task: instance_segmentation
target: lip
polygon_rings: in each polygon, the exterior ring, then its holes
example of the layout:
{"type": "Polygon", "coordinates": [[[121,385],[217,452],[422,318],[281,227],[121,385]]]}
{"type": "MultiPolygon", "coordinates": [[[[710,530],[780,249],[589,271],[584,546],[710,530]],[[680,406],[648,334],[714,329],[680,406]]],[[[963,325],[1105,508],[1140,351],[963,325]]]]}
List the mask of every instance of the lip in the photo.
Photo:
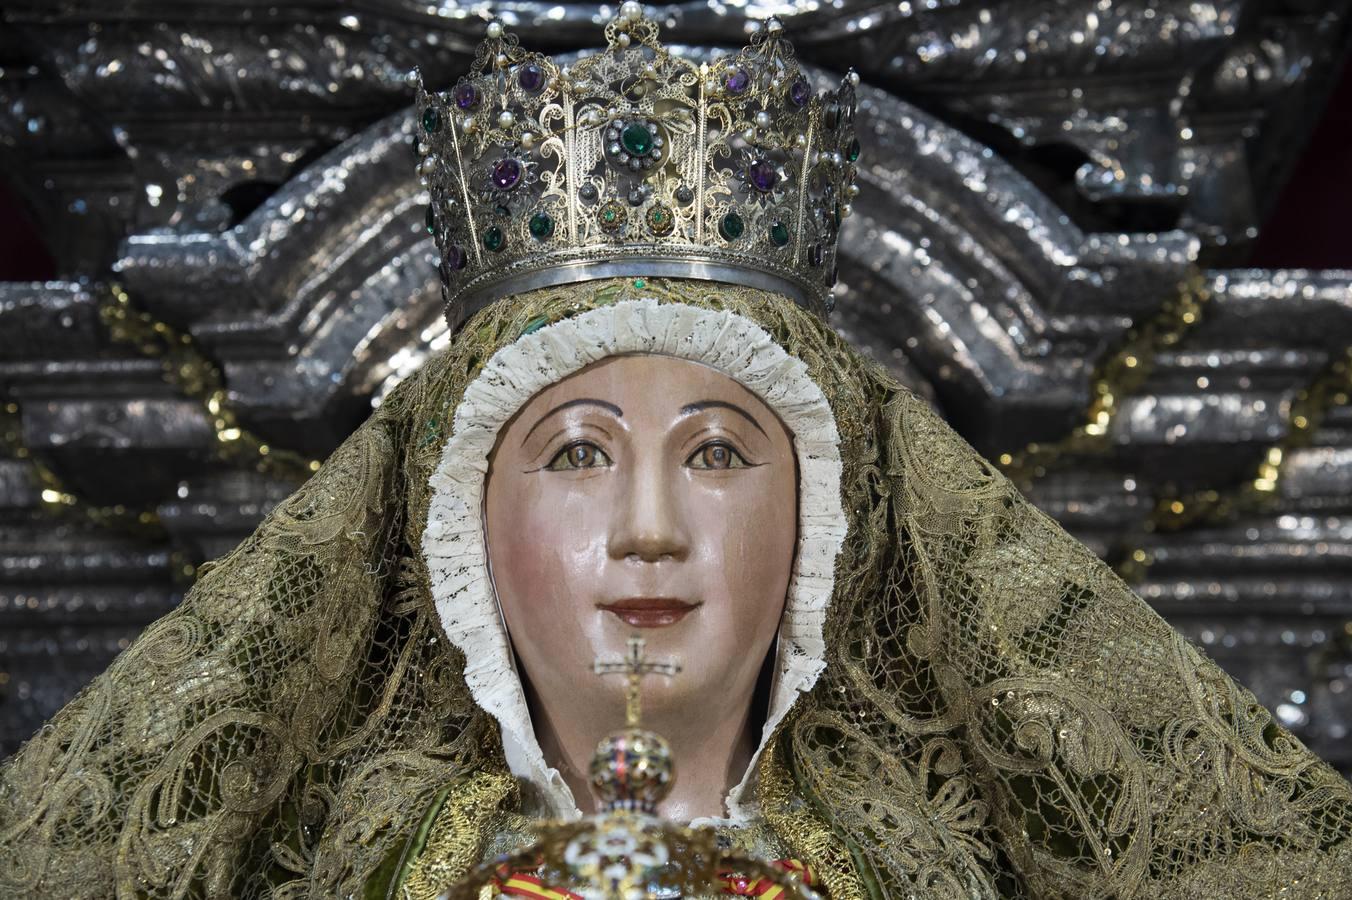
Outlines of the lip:
{"type": "Polygon", "coordinates": [[[599,608],[614,615],[629,626],[639,628],[654,628],[670,626],[678,622],[701,605],[667,597],[634,597],[624,598],[604,604],[599,604],[599,608]]]}

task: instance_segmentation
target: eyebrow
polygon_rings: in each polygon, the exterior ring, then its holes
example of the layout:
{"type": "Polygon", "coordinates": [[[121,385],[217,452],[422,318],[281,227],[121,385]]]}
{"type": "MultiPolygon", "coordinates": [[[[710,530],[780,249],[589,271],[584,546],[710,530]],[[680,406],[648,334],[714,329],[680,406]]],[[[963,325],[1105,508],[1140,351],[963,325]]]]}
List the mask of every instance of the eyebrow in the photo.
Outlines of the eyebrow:
{"type": "Polygon", "coordinates": [[[744,409],[732,403],[716,400],[706,400],[689,404],[681,408],[680,415],[686,415],[712,408],[725,408],[737,413],[746,418],[759,431],[768,438],[768,435],[756,419],[744,409]]]}
{"type": "Polygon", "coordinates": [[[614,404],[594,398],[578,398],[560,404],[542,415],[522,439],[523,446],[532,433],[549,417],[559,412],[572,407],[583,405],[592,405],[600,407],[618,417],[623,417],[623,410],[614,404]]]}

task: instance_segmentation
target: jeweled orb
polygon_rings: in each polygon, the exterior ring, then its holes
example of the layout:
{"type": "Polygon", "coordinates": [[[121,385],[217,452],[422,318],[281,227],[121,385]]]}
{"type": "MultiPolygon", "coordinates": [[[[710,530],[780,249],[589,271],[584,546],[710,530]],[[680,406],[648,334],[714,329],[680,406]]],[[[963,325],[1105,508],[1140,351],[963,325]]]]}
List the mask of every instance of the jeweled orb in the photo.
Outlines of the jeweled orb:
{"type": "Polygon", "coordinates": [[[511,157],[505,157],[496,161],[492,167],[490,177],[493,184],[499,190],[510,190],[516,187],[520,182],[522,174],[522,167],[520,161],[511,157]]]}
{"type": "Polygon", "coordinates": [[[544,240],[552,235],[555,227],[553,217],[543,211],[537,211],[529,221],[528,226],[531,235],[538,240],[544,240]]]}
{"type": "Polygon", "coordinates": [[[722,237],[726,240],[733,241],[741,237],[745,229],[745,224],[740,215],[735,212],[729,212],[722,217],[719,226],[719,231],[722,237]]]}
{"type": "Polygon", "coordinates": [[[504,231],[498,226],[494,225],[486,228],[482,234],[482,242],[485,248],[493,253],[499,251],[505,246],[506,240],[506,236],[504,231]]]}
{"type": "Polygon", "coordinates": [[[764,193],[773,190],[779,180],[779,176],[773,163],[764,159],[756,159],[748,166],[747,177],[750,184],[759,191],[764,193]]]}
{"type": "Polygon", "coordinates": [[[462,83],[457,85],[454,91],[454,99],[457,107],[462,110],[468,110],[472,108],[477,104],[479,95],[476,87],[470,83],[462,83]]]}
{"type": "Polygon", "coordinates": [[[424,112],[422,118],[422,123],[424,130],[430,134],[436,133],[440,129],[442,122],[442,118],[439,110],[435,107],[428,107],[424,112]]]}
{"type": "Polygon", "coordinates": [[[598,744],[590,766],[590,780],[603,807],[610,809],[620,808],[653,811],[670,790],[674,775],[674,766],[669,744],[657,734],[639,729],[632,728],[610,734],[598,744]]]}

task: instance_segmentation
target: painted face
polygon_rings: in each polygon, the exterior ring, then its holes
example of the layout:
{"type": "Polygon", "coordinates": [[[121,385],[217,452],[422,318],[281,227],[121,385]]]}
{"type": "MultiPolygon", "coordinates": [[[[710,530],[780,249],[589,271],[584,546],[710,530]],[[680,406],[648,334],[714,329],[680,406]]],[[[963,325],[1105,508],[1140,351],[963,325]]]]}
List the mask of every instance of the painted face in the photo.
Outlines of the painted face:
{"type": "MultiPolygon", "coordinates": [[[[796,544],[796,466],[790,434],[772,410],[736,381],[703,364],[663,356],[631,355],[605,359],[536,394],[503,429],[491,459],[486,495],[486,530],[492,574],[514,649],[538,700],[548,706],[606,707],[622,719],[621,680],[602,680],[590,672],[596,657],[623,657],[629,636],[641,633],[651,659],[676,659],[684,669],[675,679],[644,679],[644,710],[660,719],[685,717],[681,711],[748,703],[783,612],[796,544]]],[[[550,708],[550,716],[567,715],[567,709],[550,708]]]]}

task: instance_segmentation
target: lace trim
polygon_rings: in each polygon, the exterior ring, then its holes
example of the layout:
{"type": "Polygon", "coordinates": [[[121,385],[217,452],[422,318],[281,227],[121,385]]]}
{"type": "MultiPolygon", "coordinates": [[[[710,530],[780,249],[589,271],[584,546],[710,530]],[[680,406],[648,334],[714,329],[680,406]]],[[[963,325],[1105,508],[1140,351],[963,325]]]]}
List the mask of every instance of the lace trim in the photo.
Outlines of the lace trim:
{"type": "Polygon", "coordinates": [[[501,426],[538,391],[607,356],[635,352],[661,354],[708,364],[749,388],[779,415],[794,436],[800,481],[798,551],[779,634],[779,650],[769,712],[760,745],[741,781],[724,801],[731,821],[744,821],[754,814],[752,784],[757,761],[771,733],[800,693],[810,689],[825,666],[823,625],[834,582],[834,564],[847,530],[840,495],[841,465],[836,421],[827,401],[801,361],[789,355],[757,323],[736,314],[644,299],[620,302],[551,324],[497,351],[466,390],[454,418],[454,427],[431,481],[432,495],[422,548],[432,580],[432,593],[447,638],[466,655],[464,675],[475,702],[499,722],[506,760],[512,772],[536,785],[557,818],[580,817],[576,801],[557,769],[547,766],[536,738],[488,570],[480,503],[490,454],[501,426]]]}

